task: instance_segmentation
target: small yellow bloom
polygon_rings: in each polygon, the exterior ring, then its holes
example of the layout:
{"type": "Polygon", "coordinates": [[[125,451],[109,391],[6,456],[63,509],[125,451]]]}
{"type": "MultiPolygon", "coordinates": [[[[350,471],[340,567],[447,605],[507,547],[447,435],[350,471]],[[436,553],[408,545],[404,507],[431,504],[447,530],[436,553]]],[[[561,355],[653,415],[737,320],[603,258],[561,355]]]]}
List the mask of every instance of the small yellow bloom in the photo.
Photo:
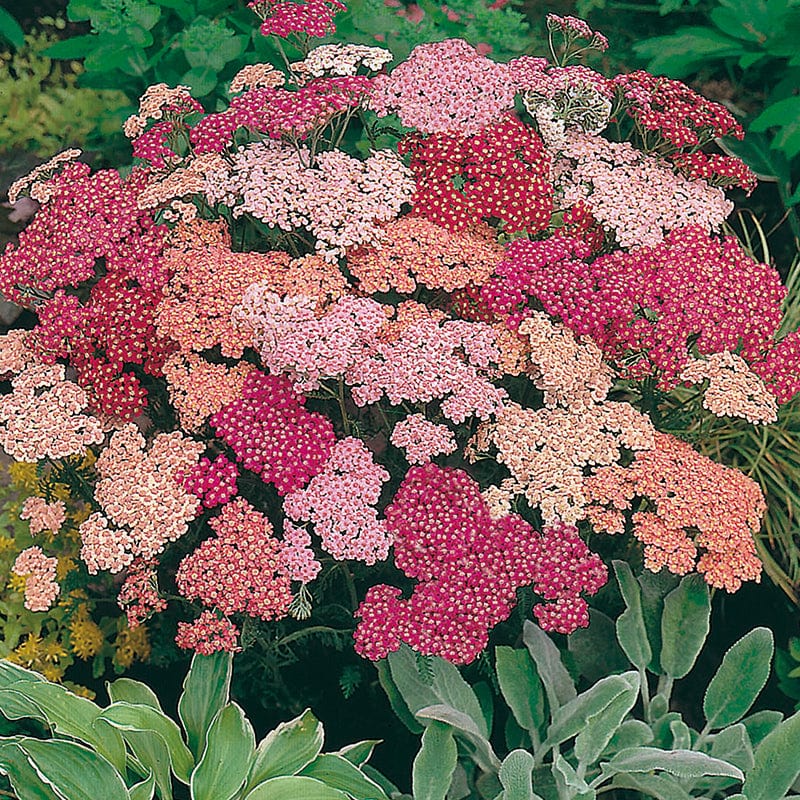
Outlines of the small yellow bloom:
{"type": "Polygon", "coordinates": [[[63,580],[67,574],[71,572],[77,568],[77,564],[73,558],[69,556],[59,556],[56,569],[56,576],[58,581],[63,580]]]}
{"type": "Polygon", "coordinates": [[[15,542],[13,538],[4,536],[0,536],[0,553],[11,551],[15,549],[15,542]]]}
{"type": "Polygon", "coordinates": [[[70,641],[71,648],[75,655],[84,660],[95,656],[101,648],[104,642],[104,637],[102,631],[96,623],[90,619],[85,618],[81,619],[76,619],[71,622],[69,629],[71,634],[70,641]]]}
{"type": "Polygon", "coordinates": [[[60,682],[65,672],[64,668],[54,664],[47,663],[43,665],[40,671],[43,676],[48,680],[54,682],[60,682]]]}
{"type": "Polygon", "coordinates": [[[6,586],[10,591],[22,594],[24,593],[27,581],[27,575],[18,575],[17,573],[11,572],[6,586]]]}
{"type": "Polygon", "coordinates": [[[96,698],[96,693],[87,687],[70,682],[65,682],[65,686],[74,694],[78,696],[93,700],[96,698]]]}
{"type": "Polygon", "coordinates": [[[29,634],[24,642],[14,649],[14,653],[22,664],[29,666],[39,660],[40,652],[42,641],[40,637],[36,634],[29,634]]]}
{"type": "Polygon", "coordinates": [[[38,487],[37,464],[19,461],[15,461],[10,464],[8,471],[12,482],[17,489],[34,490],[38,487]]]}
{"type": "Polygon", "coordinates": [[[52,639],[54,640],[45,641],[41,647],[41,659],[47,662],[55,663],[68,656],[67,652],[58,640],[52,639]]]}

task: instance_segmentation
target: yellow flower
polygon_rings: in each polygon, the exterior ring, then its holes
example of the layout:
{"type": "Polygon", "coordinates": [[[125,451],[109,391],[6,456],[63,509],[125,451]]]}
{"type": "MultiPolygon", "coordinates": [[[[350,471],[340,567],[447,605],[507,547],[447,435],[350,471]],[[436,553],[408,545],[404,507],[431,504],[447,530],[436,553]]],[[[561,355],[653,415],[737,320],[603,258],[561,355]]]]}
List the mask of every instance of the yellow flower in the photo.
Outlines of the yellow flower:
{"type": "Polygon", "coordinates": [[[73,558],[69,556],[59,556],[57,564],[56,573],[57,580],[60,581],[64,579],[66,575],[76,569],[77,565],[73,558]]]}
{"type": "Polygon", "coordinates": [[[71,682],[65,682],[64,685],[74,694],[78,696],[93,700],[96,698],[96,693],[87,687],[71,682]]]}
{"type": "Polygon", "coordinates": [[[102,631],[96,623],[89,618],[72,620],[69,629],[71,634],[70,641],[71,648],[75,655],[84,660],[92,657],[98,653],[104,642],[104,637],[102,631]]]}
{"type": "Polygon", "coordinates": [[[17,573],[11,572],[6,586],[10,591],[22,594],[24,593],[27,581],[27,575],[18,575],[17,573]]]}
{"type": "Polygon", "coordinates": [[[64,484],[57,483],[52,494],[55,500],[59,500],[67,504],[70,502],[71,498],[69,487],[64,484]]]}
{"type": "Polygon", "coordinates": [[[15,649],[14,653],[19,660],[19,663],[30,666],[39,659],[40,649],[42,642],[41,638],[36,634],[28,634],[26,640],[15,649]]]}
{"type": "Polygon", "coordinates": [[[65,671],[64,668],[54,664],[47,663],[43,665],[40,671],[43,676],[48,680],[54,682],[59,682],[63,676],[65,671]]]}
{"type": "Polygon", "coordinates": [[[41,650],[41,657],[43,661],[55,663],[68,656],[67,652],[58,640],[53,639],[43,643],[41,650]]]}
{"type": "Polygon", "coordinates": [[[115,662],[127,670],[135,659],[143,661],[150,657],[151,649],[145,625],[140,625],[132,629],[126,626],[121,629],[115,640],[115,646],[116,650],[114,658],[115,662]]]}
{"type": "Polygon", "coordinates": [[[9,466],[8,471],[12,482],[17,489],[34,490],[38,487],[37,464],[17,461],[13,461],[9,466]]]}
{"type": "Polygon", "coordinates": [[[0,553],[11,551],[15,549],[15,542],[13,538],[4,536],[0,536],[0,553]]]}
{"type": "Polygon", "coordinates": [[[91,508],[88,504],[82,503],[69,510],[68,514],[77,527],[81,524],[89,517],[92,512],[91,508]]]}

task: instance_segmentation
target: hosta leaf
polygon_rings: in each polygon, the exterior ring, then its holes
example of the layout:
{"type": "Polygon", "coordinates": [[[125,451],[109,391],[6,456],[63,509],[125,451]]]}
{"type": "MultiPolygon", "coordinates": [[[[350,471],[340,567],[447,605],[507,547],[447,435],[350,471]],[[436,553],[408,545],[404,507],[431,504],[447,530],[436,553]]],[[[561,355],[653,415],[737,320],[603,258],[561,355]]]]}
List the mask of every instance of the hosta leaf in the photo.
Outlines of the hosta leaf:
{"type": "Polygon", "coordinates": [[[309,709],[298,717],[288,722],[282,723],[268,733],[258,745],[248,779],[248,789],[273,777],[295,775],[317,757],[321,751],[324,740],[324,728],[309,709]]]}
{"type": "Polygon", "coordinates": [[[360,769],[345,758],[336,754],[320,754],[317,758],[305,767],[300,774],[317,779],[328,785],[346,792],[357,800],[389,800],[381,787],[363,773],[360,769]]]}
{"type": "Polygon", "coordinates": [[[7,777],[19,800],[60,800],[49,785],[42,779],[24,752],[16,743],[24,737],[11,737],[0,740],[0,773],[7,777]]]}
{"type": "Polygon", "coordinates": [[[185,731],[189,748],[197,760],[201,757],[208,728],[217,713],[228,703],[232,666],[232,656],[228,653],[218,652],[209,656],[195,655],[183,684],[183,692],[178,703],[178,714],[185,731]]]}
{"type": "Polygon", "coordinates": [[[279,776],[268,780],[260,784],[244,796],[244,800],[349,800],[347,794],[310,777],[300,776],[279,776]]]}
{"type": "Polygon", "coordinates": [[[236,703],[230,703],[219,711],[209,727],[206,744],[203,755],[193,772],[190,781],[192,800],[230,800],[237,795],[244,784],[253,760],[256,745],[254,732],[242,709],[236,703]]]}

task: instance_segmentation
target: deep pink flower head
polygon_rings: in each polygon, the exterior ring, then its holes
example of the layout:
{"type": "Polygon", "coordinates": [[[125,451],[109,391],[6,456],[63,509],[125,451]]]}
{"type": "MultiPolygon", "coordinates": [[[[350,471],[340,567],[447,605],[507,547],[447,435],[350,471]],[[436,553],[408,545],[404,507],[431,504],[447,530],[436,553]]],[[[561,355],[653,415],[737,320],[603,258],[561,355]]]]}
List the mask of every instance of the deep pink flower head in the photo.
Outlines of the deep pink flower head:
{"type": "Polygon", "coordinates": [[[255,0],[247,5],[263,20],[260,30],[264,36],[274,35],[284,39],[294,33],[314,37],[322,38],[335,32],[334,15],[340,11],[346,10],[346,6],[337,0],[307,0],[303,3],[293,2],[286,0],[274,3],[269,0],[255,0]]]}
{"type": "Polygon", "coordinates": [[[210,423],[216,434],[232,448],[242,466],[259,474],[264,482],[273,484],[281,495],[306,485],[311,478],[323,469],[331,453],[335,440],[333,425],[327,417],[304,409],[305,399],[293,386],[288,378],[253,372],[245,380],[242,397],[225,406],[210,418],[210,423]]]}
{"type": "Polygon", "coordinates": [[[237,485],[238,471],[236,467],[224,454],[220,454],[212,462],[208,457],[203,457],[198,464],[187,472],[183,480],[184,489],[202,500],[204,507],[209,508],[226,503],[237,494],[237,485]]]}
{"type": "Polygon", "coordinates": [[[209,610],[205,610],[193,623],[179,622],[175,641],[179,647],[192,650],[201,655],[211,655],[216,652],[225,652],[234,653],[242,650],[238,645],[238,639],[239,629],[226,617],[221,617],[209,610]]]}
{"type": "Polygon", "coordinates": [[[362,619],[355,632],[356,651],[372,660],[381,659],[405,642],[422,654],[438,655],[454,663],[469,663],[485,648],[490,628],[508,617],[516,602],[516,588],[532,583],[544,600],[556,602],[541,612],[549,629],[570,631],[586,621],[585,601],[580,598],[581,591],[595,592],[605,582],[606,572],[598,557],[588,551],[572,526],[553,526],[542,536],[518,515],[509,514],[494,520],[476,482],[461,470],[439,467],[431,463],[410,469],[386,512],[387,526],[395,538],[395,563],[406,575],[419,581],[409,599],[402,599],[400,589],[385,585],[372,586],[356,614],[362,619]]]}

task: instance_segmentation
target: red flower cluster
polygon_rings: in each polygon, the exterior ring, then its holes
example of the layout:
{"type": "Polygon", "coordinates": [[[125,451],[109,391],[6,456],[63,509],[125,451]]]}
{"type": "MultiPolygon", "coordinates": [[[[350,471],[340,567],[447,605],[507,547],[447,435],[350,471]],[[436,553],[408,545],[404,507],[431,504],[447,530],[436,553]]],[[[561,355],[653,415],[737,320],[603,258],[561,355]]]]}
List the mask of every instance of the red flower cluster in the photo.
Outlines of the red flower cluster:
{"type": "Polygon", "coordinates": [[[237,495],[237,485],[238,471],[235,465],[227,459],[226,455],[222,454],[217,456],[213,462],[205,456],[184,476],[183,485],[186,490],[200,499],[205,507],[209,508],[226,503],[237,495]]]}
{"type": "Polygon", "coordinates": [[[398,145],[398,152],[411,154],[410,167],[417,183],[413,201],[415,214],[453,231],[461,230],[484,220],[499,220],[506,232],[528,231],[533,234],[546,228],[552,213],[552,188],[549,181],[550,161],[542,141],[535,132],[512,114],[506,114],[497,122],[485,126],[479,133],[465,137],[451,134],[409,135],[398,145]]]}

